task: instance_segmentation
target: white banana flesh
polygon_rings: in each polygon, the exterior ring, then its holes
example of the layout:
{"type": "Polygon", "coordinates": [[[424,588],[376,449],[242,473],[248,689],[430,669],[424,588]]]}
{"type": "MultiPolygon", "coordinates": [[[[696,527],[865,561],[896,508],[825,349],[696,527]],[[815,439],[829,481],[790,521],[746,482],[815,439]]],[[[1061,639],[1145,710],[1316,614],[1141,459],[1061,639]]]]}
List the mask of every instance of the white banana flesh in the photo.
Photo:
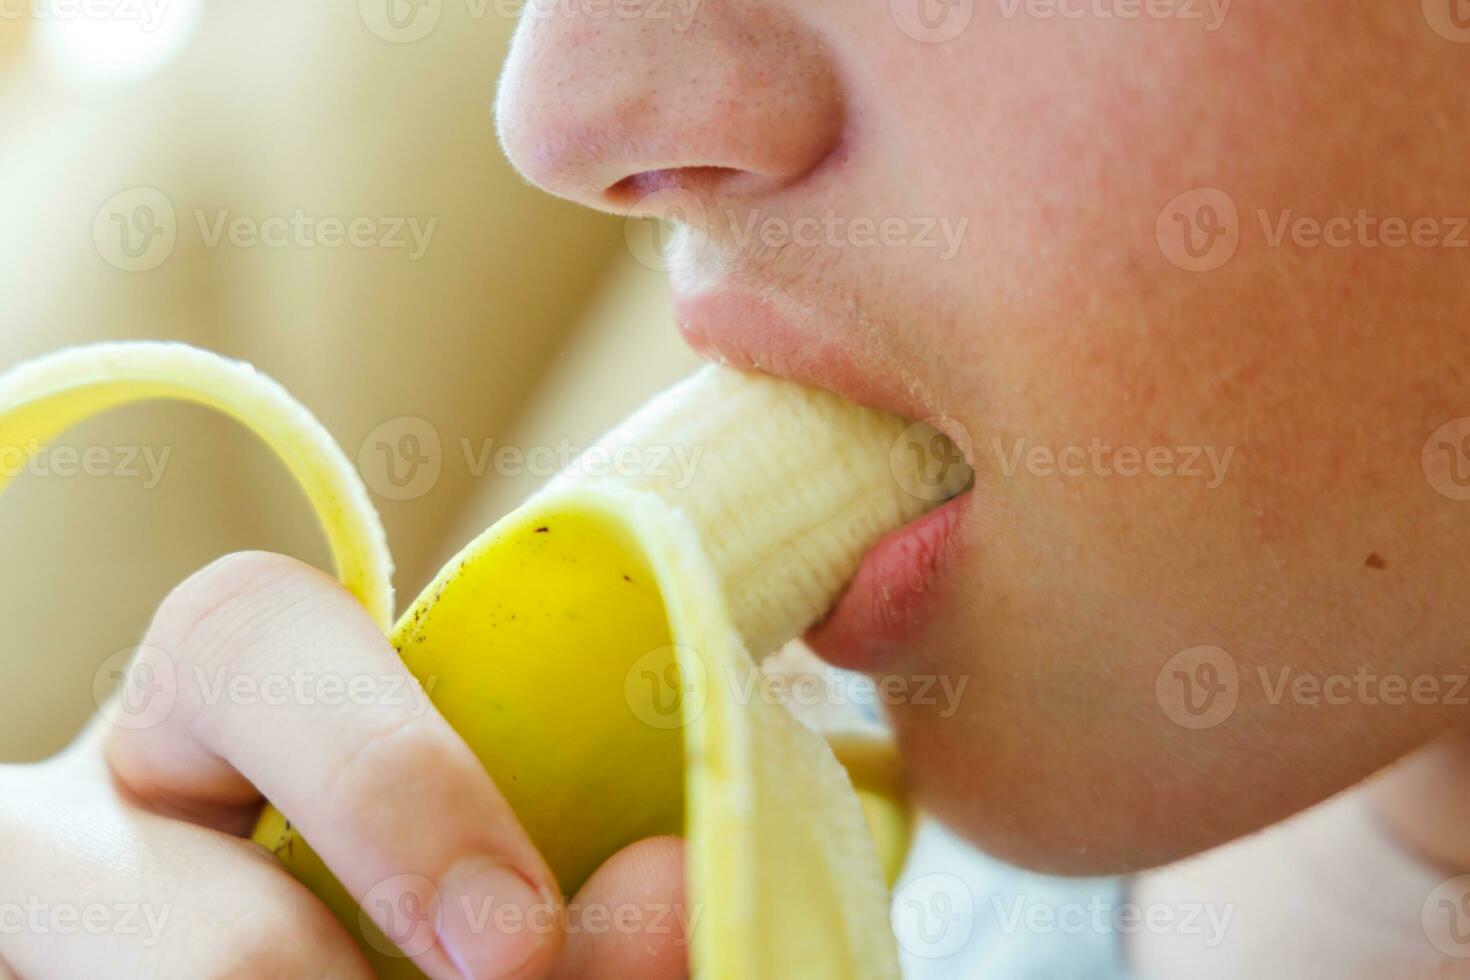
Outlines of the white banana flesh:
{"type": "Polygon", "coordinates": [[[912,425],[889,413],[855,406],[833,394],[780,379],[709,366],[655,398],[611,432],[547,488],[547,493],[602,480],[652,492],[689,518],[722,584],[729,611],[751,655],[764,656],[800,634],[828,610],[868,549],[882,536],[963,490],[972,476],[967,465],[946,465],[947,456],[933,452],[942,438],[926,424],[912,425]],[[606,476],[608,459],[627,459],[626,471],[606,476]],[[907,452],[901,442],[919,446],[924,452],[907,452]]]}

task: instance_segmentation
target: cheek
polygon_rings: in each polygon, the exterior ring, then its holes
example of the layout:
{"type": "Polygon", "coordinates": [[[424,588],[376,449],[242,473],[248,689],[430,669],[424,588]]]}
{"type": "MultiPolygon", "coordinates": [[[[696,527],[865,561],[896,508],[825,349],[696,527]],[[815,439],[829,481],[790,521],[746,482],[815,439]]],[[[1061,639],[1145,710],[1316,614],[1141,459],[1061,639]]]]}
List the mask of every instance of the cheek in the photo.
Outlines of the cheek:
{"type": "Polygon", "coordinates": [[[1369,774],[1451,723],[1453,707],[1401,710],[1360,702],[1330,709],[1271,700],[1267,684],[1287,668],[1328,676],[1368,670],[1434,674],[1464,659],[1470,535],[1460,504],[1432,491],[1421,469],[1421,449],[1439,423],[1467,414],[1462,382],[1470,373],[1462,252],[1273,246],[1260,215],[1463,214],[1463,194],[1435,162],[1466,155],[1454,92],[1456,46],[1434,42],[1413,3],[1356,11],[1287,0],[1232,8],[1227,28],[1213,35],[1178,24],[1006,20],[984,3],[963,43],[948,53],[856,33],[854,121],[853,166],[882,188],[898,173],[920,209],[970,220],[964,251],[953,263],[914,264],[886,295],[893,323],[910,324],[906,311],[942,295],[943,326],[895,332],[906,358],[945,391],[939,401],[969,428],[977,455],[977,512],[961,574],[949,580],[933,633],[908,668],[967,683],[957,711],[903,704],[894,712],[919,791],[938,812],[1003,856],[1064,871],[1113,871],[1169,861],[1280,819],[1369,774]],[[1203,644],[1226,650],[1239,671],[1238,709],[1208,731],[1181,725],[1164,710],[1158,686],[1174,656],[1203,644]],[[1237,247],[1223,264],[1191,264],[1170,238],[1166,204],[1199,187],[1224,188],[1233,207],[1237,247]],[[1365,92],[1361,75],[1366,64],[1392,64],[1394,78],[1365,92]],[[1404,119],[1431,120],[1407,135],[1404,119]]]}
{"type": "MultiPolygon", "coordinates": [[[[1426,323],[1387,330],[1333,302],[1309,310],[1283,293],[1274,312],[1237,316],[1225,302],[1205,315],[1120,318],[1094,331],[1034,327],[997,340],[988,352],[986,401],[974,418],[979,518],[965,536],[970,550],[942,602],[944,626],[923,645],[925,667],[967,681],[967,697],[951,718],[915,707],[897,713],[917,779],[933,806],[1000,854],[1063,871],[1115,871],[1165,862],[1274,822],[1362,778],[1453,722],[1454,706],[1396,708],[1368,702],[1322,707],[1271,699],[1284,670],[1327,676],[1463,674],[1467,532],[1461,504],[1433,491],[1421,468],[1421,452],[1438,423],[1466,413],[1458,379],[1470,376],[1470,354],[1451,331],[1426,323]],[[1225,650],[1238,671],[1238,709],[1217,727],[1198,732],[1164,711],[1157,684],[1176,654],[1207,644],[1225,650]]],[[[1326,295],[1314,276],[1340,277],[1330,258],[1326,269],[1301,268],[1291,280],[1312,295],[1326,295]]]]}

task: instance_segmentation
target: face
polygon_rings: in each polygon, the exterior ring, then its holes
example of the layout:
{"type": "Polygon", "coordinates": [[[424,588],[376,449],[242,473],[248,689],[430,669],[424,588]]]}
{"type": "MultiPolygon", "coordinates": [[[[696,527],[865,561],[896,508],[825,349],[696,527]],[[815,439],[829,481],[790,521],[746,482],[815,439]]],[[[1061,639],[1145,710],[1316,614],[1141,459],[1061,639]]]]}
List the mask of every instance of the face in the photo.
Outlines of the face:
{"type": "Polygon", "coordinates": [[[1463,714],[1470,560],[1470,425],[1437,428],[1470,413],[1470,240],[1464,93],[1470,46],[1437,4],[1098,0],[640,0],[543,0],[523,18],[499,94],[499,125],[508,154],[529,179],[556,194],[611,212],[681,214],[694,227],[669,269],[684,336],[708,355],[798,379],[913,418],[932,417],[965,448],[976,473],[974,490],[878,546],[813,644],[832,661],[883,676],[965,682],[959,702],[917,696],[892,708],[913,786],[925,805],[994,854],[1059,872],[1111,872],[1162,863],[1271,823],[1346,787],[1439,733],[1463,714]]]}

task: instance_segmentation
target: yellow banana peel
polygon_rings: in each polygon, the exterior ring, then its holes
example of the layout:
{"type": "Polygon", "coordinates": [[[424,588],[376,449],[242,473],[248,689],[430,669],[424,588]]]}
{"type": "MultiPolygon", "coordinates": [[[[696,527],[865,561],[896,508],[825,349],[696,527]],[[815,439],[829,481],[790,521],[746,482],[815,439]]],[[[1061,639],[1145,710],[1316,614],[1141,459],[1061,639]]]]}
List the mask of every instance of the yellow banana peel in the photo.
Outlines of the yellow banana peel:
{"type": "MultiPolygon", "coordinates": [[[[770,613],[794,588],[776,574],[775,588],[762,591],[763,567],[804,546],[781,526],[758,530],[756,547],[738,556],[716,538],[732,521],[699,513],[709,496],[765,479],[757,494],[802,500],[801,460],[718,458],[719,478],[684,488],[622,479],[562,479],[481,535],[452,560],[392,627],[391,564],[382,527],[358,475],[326,430],[279,386],[251,368],[184,345],[141,342],[70,349],[30,362],[0,378],[0,459],[32,452],[76,422],[117,405],[151,399],[181,399],[221,410],[256,432],[290,468],[320,518],[340,579],[381,625],[433,702],[479,756],[569,894],[620,847],[654,834],[686,837],[691,970],[701,978],[885,978],[899,975],[886,894],[907,846],[908,828],[892,747],[882,738],[846,736],[829,743],[776,702],[750,693],[758,666],[747,643],[786,639],[810,623],[842,581],[825,582],[801,607],[770,613]]],[[[381,977],[421,975],[371,923],[284,816],[268,806],[254,836],[327,903],[362,944],[381,977]]],[[[835,483],[836,500],[818,528],[849,565],[881,531],[911,515],[901,499],[875,516],[859,514],[869,490],[835,483]]],[[[904,423],[783,382],[725,380],[704,381],[737,402],[745,384],[777,386],[758,397],[806,399],[804,411],[855,413],[877,447],[892,441],[904,423]]],[[[691,443],[702,430],[675,408],[652,430],[691,443]]],[[[762,500],[729,499],[722,506],[760,509],[762,500]]],[[[840,425],[831,434],[836,455],[848,452],[840,425]]]]}

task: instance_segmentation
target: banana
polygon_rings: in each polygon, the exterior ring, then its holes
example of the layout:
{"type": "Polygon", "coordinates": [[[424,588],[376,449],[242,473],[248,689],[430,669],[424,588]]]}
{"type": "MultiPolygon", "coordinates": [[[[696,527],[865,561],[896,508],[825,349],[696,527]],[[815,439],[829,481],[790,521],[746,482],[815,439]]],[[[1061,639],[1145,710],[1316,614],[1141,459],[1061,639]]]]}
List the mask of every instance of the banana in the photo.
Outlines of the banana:
{"type": "MultiPolygon", "coordinates": [[[[963,487],[969,473],[956,466],[931,479],[922,456],[895,450],[904,440],[938,438],[888,415],[780,380],[708,368],[647,405],[521,507],[475,539],[438,574],[392,628],[391,564],[382,528],[357,474],[322,426],[278,386],[249,368],[179,344],[131,343],[78,348],[42,358],[0,377],[0,460],[30,451],[88,415],[132,401],[170,397],[213,406],[255,430],[289,465],[321,519],[341,579],[388,633],[408,666],[483,763],[569,893],[621,846],[654,834],[685,836],[689,902],[698,919],[691,938],[691,970],[697,978],[883,978],[899,976],[885,893],[905,846],[907,827],[891,745],[855,735],[829,743],[759,691],[757,658],[809,626],[831,603],[875,538],[963,487]]],[[[376,927],[281,813],[268,806],[254,834],[358,936],[381,977],[422,975],[376,927]]]]}
{"type": "MultiPolygon", "coordinates": [[[[782,380],[709,366],[647,403],[550,484],[546,494],[595,481],[652,492],[689,519],[718,578],[731,617],[750,653],[758,657],[773,651],[815,622],[830,606],[868,548],[884,532],[920,516],[935,502],[960,492],[970,476],[966,466],[937,467],[938,459],[894,456],[893,447],[905,445],[905,423],[886,413],[860,408],[832,394],[782,380]],[[621,457],[644,464],[612,476],[592,462],[621,457]],[[924,468],[939,469],[934,486],[924,484],[924,468]]],[[[928,426],[917,426],[909,437],[929,453],[935,433],[928,426]]]]}

